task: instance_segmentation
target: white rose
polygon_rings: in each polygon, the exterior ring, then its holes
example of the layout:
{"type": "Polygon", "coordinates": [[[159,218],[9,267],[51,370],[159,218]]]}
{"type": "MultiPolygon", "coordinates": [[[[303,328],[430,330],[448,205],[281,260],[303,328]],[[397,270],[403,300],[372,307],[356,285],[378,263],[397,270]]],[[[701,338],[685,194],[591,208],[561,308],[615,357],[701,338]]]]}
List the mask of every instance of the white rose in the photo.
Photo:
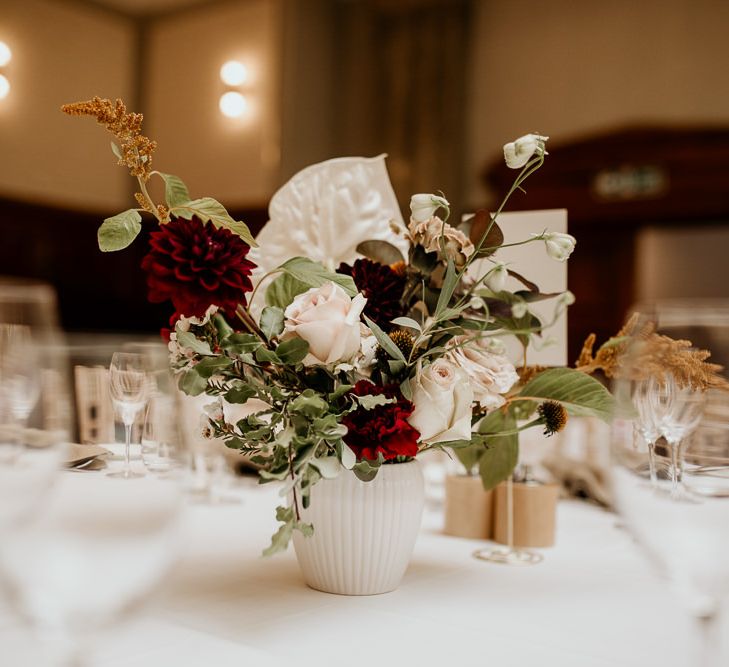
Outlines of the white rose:
{"type": "Polygon", "coordinates": [[[445,359],[441,358],[434,362],[419,373],[414,380],[412,401],[415,408],[407,422],[421,433],[419,441],[430,444],[452,440],[470,440],[473,393],[465,374],[445,359]]]}
{"type": "Polygon", "coordinates": [[[549,137],[533,134],[527,134],[512,142],[508,143],[503,146],[504,155],[506,163],[509,168],[518,169],[523,168],[535,153],[546,155],[545,144],[549,137]]]}
{"type": "Polygon", "coordinates": [[[491,410],[499,407],[504,404],[505,400],[502,394],[508,392],[519,379],[514,366],[506,356],[493,352],[494,348],[487,339],[466,335],[454,337],[448,344],[448,351],[445,358],[463,371],[468,377],[475,401],[479,403],[485,410],[491,410]]]}
{"type": "Polygon", "coordinates": [[[449,209],[449,202],[443,197],[431,194],[420,193],[412,196],[410,201],[411,219],[417,222],[423,222],[428,220],[433,217],[437,210],[442,207],[449,209]]]}
{"type": "Polygon", "coordinates": [[[349,361],[360,350],[360,316],[366,303],[366,298],[361,294],[357,294],[353,299],[338,285],[332,282],[328,282],[320,287],[310,289],[306,292],[297,296],[285,311],[285,324],[283,339],[298,336],[309,343],[309,352],[302,362],[305,366],[334,364],[343,361],[349,361]]]}
{"type": "Polygon", "coordinates": [[[576,243],[576,238],[569,234],[554,232],[545,232],[542,234],[532,234],[545,241],[547,254],[553,259],[563,262],[567,260],[574,250],[576,243]]]}

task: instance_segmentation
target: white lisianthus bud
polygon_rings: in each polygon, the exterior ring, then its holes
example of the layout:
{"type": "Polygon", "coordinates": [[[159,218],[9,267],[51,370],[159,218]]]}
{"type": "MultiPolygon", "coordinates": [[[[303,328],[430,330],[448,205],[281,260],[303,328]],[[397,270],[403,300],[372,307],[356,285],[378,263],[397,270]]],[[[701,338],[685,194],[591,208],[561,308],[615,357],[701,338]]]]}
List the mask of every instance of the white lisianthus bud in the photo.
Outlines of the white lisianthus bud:
{"type": "Polygon", "coordinates": [[[496,293],[503,291],[505,286],[506,280],[508,276],[508,272],[505,262],[497,261],[494,266],[489,272],[484,280],[485,285],[493,292],[496,293]]]}
{"type": "Polygon", "coordinates": [[[485,308],[485,304],[484,300],[480,297],[472,297],[469,302],[469,308],[473,310],[481,310],[485,308]]]}
{"type": "Polygon", "coordinates": [[[545,144],[549,137],[535,134],[527,134],[503,146],[504,155],[505,161],[508,167],[514,169],[519,169],[525,166],[534,154],[547,155],[545,148],[545,144]]]}
{"type": "Polygon", "coordinates": [[[517,301],[512,304],[511,311],[513,317],[518,319],[522,318],[526,315],[528,311],[528,307],[526,301],[517,301]]]}
{"type": "Polygon", "coordinates": [[[423,222],[431,219],[439,208],[451,209],[448,201],[443,197],[432,194],[420,193],[412,196],[410,201],[411,219],[417,222],[423,222]]]}
{"type": "Polygon", "coordinates": [[[572,235],[564,233],[552,232],[546,232],[539,234],[533,234],[534,237],[544,240],[547,253],[552,259],[563,262],[567,260],[574,250],[576,243],[576,239],[572,235]]]}

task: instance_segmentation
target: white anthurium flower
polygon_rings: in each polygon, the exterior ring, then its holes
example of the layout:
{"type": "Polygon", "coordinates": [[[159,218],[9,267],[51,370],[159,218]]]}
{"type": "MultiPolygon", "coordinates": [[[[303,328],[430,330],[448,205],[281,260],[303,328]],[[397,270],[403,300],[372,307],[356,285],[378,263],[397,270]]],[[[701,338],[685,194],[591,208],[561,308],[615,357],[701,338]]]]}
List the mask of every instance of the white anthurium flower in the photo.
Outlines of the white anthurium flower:
{"type": "Polygon", "coordinates": [[[437,195],[426,193],[421,193],[412,195],[410,203],[411,219],[417,222],[424,222],[429,220],[435,215],[436,211],[440,208],[450,209],[450,204],[445,198],[437,195]]]}
{"type": "Polygon", "coordinates": [[[571,234],[547,231],[541,234],[533,234],[534,237],[539,238],[545,241],[546,250],[549,257],[558,261],[563,262],[569,258],[573,251],[577,241],[571,234]]]}
{"type": "Polygon", "coordinates": [[[431,444],[453,440],[470,440],[473,397],[473,392],[466,374],[449,361],[443,358],[437,360],[419,372],[411,383],[413,394],[412,399],[415,409],[407,421],[420,432],[420,442],[431,444]]]}
{"type": "Polygon", "coordinates": [[[549,137],[536,134],[528,134],[504,145],[503,148],[505,161],[508,167],[514,169],[519,169],[525,166],[530,159],[536,154],[547,155],[545,148],[545,144],[549,137]]]}
{"type": "Polygon", "coordinates": [[[508,270],[506,264],[500,261],[496,261],[494,267],[492,268],[484,279],[484,283],[492,292],[497,293],[503,291],[508,277],[508,270]]]}

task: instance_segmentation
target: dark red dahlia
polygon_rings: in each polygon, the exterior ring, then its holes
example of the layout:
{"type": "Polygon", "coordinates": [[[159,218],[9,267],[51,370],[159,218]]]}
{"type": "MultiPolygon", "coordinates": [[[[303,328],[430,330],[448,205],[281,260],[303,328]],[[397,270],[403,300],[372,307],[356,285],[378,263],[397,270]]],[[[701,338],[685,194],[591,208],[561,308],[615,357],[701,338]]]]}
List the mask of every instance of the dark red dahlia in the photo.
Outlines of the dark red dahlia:
{"type": "Polygon", "coordinates": [[[164,225],[150,235],[150,250],[142,262],[142,268],[147,274],[148,297],[151,302],[158,303],[171,300],[177,312],[186,316],[202,316],[210,305],[214,304],[231,316],[239,304],[245,304],[246,294],[252,290],[251,272],[256,265],[246,258],[250,248],[238,236],[226,229],[203,223],[200,219],[194,217],[190,220],[177,218],[164,225]]]}
{"type": "Polygon", "coordinates": [[[393,328],[391,320],[403,314],[400,304],[400,300],[403,294],[406,279],[404,274],[398,273],[389,266],[365,258],[356,260],[353,265],[341,263],[336,272],[351,276],[357,287],[368,300],[363,312],[382,329],[388,331],[393,328]]]}
{"type": "Polygon", "coordinates": [[[421,434],[406,421],[414,409],[413,404],[403,397],[397,384],[378,386],[367,380],[359,380],[350,392],[356,396],[375,395],[384,395],[398,400],[366,410],[361,407],[345,416],[342,421],[349,431],[343,439],[356,455],[358,460],[376,460],[380,452],[387,461],[399,456],[414,457],[418,451],[418,439],[421,434]]]}

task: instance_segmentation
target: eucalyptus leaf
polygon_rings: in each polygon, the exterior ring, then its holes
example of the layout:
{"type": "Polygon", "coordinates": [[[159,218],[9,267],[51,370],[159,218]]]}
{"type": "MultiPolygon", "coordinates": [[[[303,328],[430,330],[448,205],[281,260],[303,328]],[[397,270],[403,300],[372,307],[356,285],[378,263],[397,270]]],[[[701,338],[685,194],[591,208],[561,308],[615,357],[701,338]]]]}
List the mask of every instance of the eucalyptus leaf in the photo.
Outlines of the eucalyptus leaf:
{"type": "Polygon", "coordinates": [[[282,363],[292,365],[299,363],[306,357],[309,351],[309,346],[308,342],[300,338],[295,337],[284,341],[276,347],[276,354],[282,363]]]}
{"type": "Polygon", "coordinates": [[[384,349],[391,358],[407,363],[407,362],[402,352],[392,340],[378,325],[365,315],[364,318],[367,325],[372,332],[380,346],[384,349]]]}
{"type": "Polygon", "coordinates": [[[196,337],[192,332],[176,330],[176,338],[179,345],[183,347],[192,349],[195,353],[212,357],[213,353],[207,342],[196,337]]]}
{"type": "Polygon", "coordinates": [[[166,203],[169,209],[187,204],[190,200],[189,192],[183,181],[175,175],[157,172],[165,183],[165,197],[166,203]]]}
{"type": "Polygon", "coordinates": [[[267,306],[262,310],[260,321],[260,327],[266,338],[270,339],[279,335],[284,330],[284,312],[282,308],[274,306],[267,306]]]}
{"type": "Polygon", "coordinates": [[[366,257],[381,264],[390,265],[406,261],[401,252],[395,245],[383,240],[368,240],[357,245],[356,251],[366,257]]]}
{"type": "Polygon", "coordinates": [[[210,197],[205,197],[176,205],[170,209],[170,213],[188,220],[196,216],[204,222],[211,222],[215,227],[227,229],[238,236],[247,244],[252,247],[258,246],[244,222],[234,220],[220,202],[210,197]]]}
{"type": "Polygon", "coordinates": [[[179,388],[186,394],[192,396],[197,396],[203,393],[207,388],[207,380],[197,373],[194,368],[185,372],[179,380],[179,388]]]}
{"type": "Polygon", "coordinates": [[[97,234],[98,246],[102,252],[109,252],[121,250],[129,246],[137,236],[141,230],[141,214],[133,208],[113,216],[105,219],[99,228],[97,234]]]}
{"type": "Polygon", "coordinates": [[[533,398],[538,398],[557,401],[565,407],[570,415],[577,416],[593,416],[609,422],[612,416],[614,408],[614,399],[605,387],[595,379],[577,370],[569,368],[552,368],[538,374],[521,389],[518,395],[533,398]]]}

